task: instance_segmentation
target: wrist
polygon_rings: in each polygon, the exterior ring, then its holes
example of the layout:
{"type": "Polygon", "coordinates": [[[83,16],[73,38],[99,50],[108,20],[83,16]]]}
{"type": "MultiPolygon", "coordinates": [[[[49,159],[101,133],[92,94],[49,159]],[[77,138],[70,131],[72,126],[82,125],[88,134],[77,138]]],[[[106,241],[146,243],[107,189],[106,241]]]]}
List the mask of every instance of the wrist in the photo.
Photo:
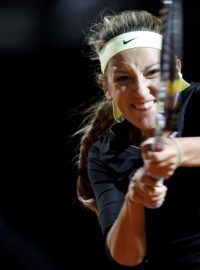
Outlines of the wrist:
{"type": "Polygon", "coordinates": [[[181,143],[177,138],[173,137],[169,137],[174,143],[175,146],[177,151],[177,167],[181,166],[181,163],[182,165],[184,155],[183,154],[183,148],[181,143]]]}

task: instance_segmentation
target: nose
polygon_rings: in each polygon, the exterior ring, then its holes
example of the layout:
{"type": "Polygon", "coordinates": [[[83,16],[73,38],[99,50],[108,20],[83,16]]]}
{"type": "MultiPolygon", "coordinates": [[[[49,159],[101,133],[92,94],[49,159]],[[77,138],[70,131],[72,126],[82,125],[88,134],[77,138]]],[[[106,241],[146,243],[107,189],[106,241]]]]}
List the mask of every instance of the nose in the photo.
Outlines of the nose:
{"type": "Polygon", "coordinates": [[[139,99],[141,99],[145,98],[148,93],[149,95],[150,90],[148,86],[148,80],[142,75],[138,75],[135,81],[134,89],[133,89],[135,97],[139,99]]]}

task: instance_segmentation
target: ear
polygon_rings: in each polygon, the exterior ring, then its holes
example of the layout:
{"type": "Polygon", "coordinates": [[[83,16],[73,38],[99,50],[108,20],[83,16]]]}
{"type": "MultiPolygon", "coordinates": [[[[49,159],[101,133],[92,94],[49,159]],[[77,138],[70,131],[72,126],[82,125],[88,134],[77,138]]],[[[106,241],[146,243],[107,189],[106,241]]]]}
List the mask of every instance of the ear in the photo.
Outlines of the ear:
{"type": "Polygon", "coordinates": [[[113,99],[111,95],[108,87],[108,83],[107,83],[106,79],[101,79],[99,82],[100,86],[103,91],[105,96],[107,99],[107,100],[112,101],[113,99]]]}
{"type": "Polygon", "coordinates": [[[176,60],[176,66],[177,72],[179,79],[178,88],[176,89],[180,89],[178,91],[180,92],[188,87],[190,84],[185,81],[182,76],[181,69],[182,66],[181,61],[178,57],[176,60]]]}
{"type": "Polygon", "coordinates": [[[182,64],[180,59],[178,57],[176,60],[176,68],[178,73],[181,73],[182,64]]]}

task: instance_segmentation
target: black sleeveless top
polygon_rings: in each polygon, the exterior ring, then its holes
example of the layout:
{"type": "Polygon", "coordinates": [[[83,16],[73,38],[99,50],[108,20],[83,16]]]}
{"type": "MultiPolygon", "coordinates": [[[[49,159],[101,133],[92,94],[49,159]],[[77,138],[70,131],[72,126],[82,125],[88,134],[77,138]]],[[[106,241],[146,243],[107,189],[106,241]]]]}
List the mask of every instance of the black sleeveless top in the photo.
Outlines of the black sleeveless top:
{"type": "MultiPolygon", "coordinates": [[[[200,270],[200,167],[179,167],[171,178],[164,182],[168,189],[165,201],[161,207],[157,209],[145,209],[146,213],[147,253],[145,260],[146,269],[163,270],[173,266],[177,269],[186,270],[200,270]]],[[[143,164],[140,153],[140,148],[131,146],[127,135],[131,125],[126,119],[123,122],[115,124],[108,130],[91,146],[88,158],[88,172],[89,180],[93,189],[99,210],[99,220],[104,237],[117,217],[123,203],[130,179],[138,168],[143,164]]],[[[196,83],[192,83],[189,87],[180,93],[179,99],[180,109],[178,113],[179,117],[177,130],[179,137],[200,136],[200,84],[196,83]]]]}

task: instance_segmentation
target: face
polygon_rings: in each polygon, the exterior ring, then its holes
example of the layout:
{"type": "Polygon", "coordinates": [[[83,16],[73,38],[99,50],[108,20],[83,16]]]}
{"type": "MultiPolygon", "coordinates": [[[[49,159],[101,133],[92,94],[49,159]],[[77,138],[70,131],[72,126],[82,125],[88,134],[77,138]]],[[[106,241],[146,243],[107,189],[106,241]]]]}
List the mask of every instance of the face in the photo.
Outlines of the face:
{"type": "Polygon", "coordinates": [[[160,52],[158,49],[150,48],[134,48],[119,53],[109,60],[106,71],[106,78],[107,76],[106,86],[104,89],[107,97],[115,102],[123,115],[126,119],[141,130],[144,134],[148,135],[155,126],[155,123],[157,108],[156,94],[160,77],[160,52]]]}

